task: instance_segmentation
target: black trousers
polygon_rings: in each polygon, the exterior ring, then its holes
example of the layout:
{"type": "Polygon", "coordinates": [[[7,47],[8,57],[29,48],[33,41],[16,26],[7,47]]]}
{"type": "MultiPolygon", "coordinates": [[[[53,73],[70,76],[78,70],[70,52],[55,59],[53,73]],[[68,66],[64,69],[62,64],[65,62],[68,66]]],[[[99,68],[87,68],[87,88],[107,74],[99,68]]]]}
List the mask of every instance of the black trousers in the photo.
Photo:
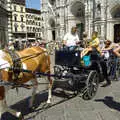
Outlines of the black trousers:
{"type": "MultiPolygon", "coordinates": [[[[101,78],[105,79],[107,83],[110,83],[111,82],[109,78],[109,76],[107,70],[107,65],[105,61],[103,60],[105,59],[100,58],[102,59],[97,60],[93,60],[91,67],[88,69],[92,70],[90,69],[95,70],[99,73],[99,74],[103,76],[103,77],[100,78],[103,79],[101,78]]],[[[100,80],[100,82],[104,81],[102,80],[100,80]]]]}
{"type": "Polygon", "coordinates": [[[92,52],[90,53],[91,59],[92,62],[93,60],[92,65],[93,69],[98,71],[98,73],[102,74],[104,78],[105,80],[106,78],[106,82],[109,83],[111,82],[109,78],[109,76],[107,70],[107,65],[105,61],[104,62],[104,58],[102,58],[96,48],[93,48],[92,52]]]}
{"type": "Polygon", "coordinates": [[[111,82],[109,78],[109,75],[107,71],[107,65],[105,61],[104,60],[100,60],[100,64],[104,78],[105,78],[107,83],[110,83],[111,82]]]}

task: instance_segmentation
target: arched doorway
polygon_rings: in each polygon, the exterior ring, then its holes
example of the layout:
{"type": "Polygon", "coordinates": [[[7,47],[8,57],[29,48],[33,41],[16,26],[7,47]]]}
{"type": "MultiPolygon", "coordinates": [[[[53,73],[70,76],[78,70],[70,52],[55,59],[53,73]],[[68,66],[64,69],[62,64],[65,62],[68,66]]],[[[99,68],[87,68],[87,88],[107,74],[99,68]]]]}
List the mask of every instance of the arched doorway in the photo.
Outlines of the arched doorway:
{"type": "Polygon", "coordinates": [[[54,5],[56,0],[49,0],[49,3],[52,5],[54,5]]]}
{"type": "Polygon", "coordinates": [[[114,27],[114,41],[115,43],[119,43],[120,41],[120,24],[115,24],[114,27]]]}
{"type": "Polygon", "coordinates": [[[71,12],[76,19],[77,21],[76,26],[78,30],[78,34],[80,39],[82,39],[82,35],[84,31],[84,27],[86,27],[84,25],[85,21],[84,17],[85,19],[85,8],[84,3],[78,0],[76,0],[72,2],[71,5],[71,12]]]}
{"type": "Polygon", "coordinates": [[[83,38],[84,26],[84,24],[82,23],[78,23],[80,24],[76,24],[77,29],[79,38],[82,40],[83,38]]]}
{"type": "Polygon", "coordinates": [[[116,22],[116,24],[114,24],[114,41],[115,43],[119,43],[120,41],[120,4],[119,6],[118,4],[114,6],[111,12],[111,14],[113,18],[116,22]]]}
{"type": "Polygon", "coordinates": [[[55,40],[56,38],[55,23],[55,20],[52,18],[49,19],[49,24],[51,28],[52,40],[55,40]]]}

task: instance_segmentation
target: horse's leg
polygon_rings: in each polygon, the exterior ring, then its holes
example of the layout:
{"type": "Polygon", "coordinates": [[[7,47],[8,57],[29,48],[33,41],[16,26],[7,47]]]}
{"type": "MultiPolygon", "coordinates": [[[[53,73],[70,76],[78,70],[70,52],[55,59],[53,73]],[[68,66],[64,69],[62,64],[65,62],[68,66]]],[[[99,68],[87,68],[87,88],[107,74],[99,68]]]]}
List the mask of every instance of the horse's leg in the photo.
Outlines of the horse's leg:
{"type": "Polygon", "coordinates": [[[21,112],[16,112],[18,111],[13,110],[7,106],[5,98],[5,94],[6,90],[5,87],[1,86],[0,89],[0,119],[1,117],[4,112],[8,112],[17,117],[20,117],[21,116],[21,112]]]}
{"type": "Polygon", "coordinates": [[[5,90],[4,86],[0,86],[0,120],[2,115],[5,111],[6,113],[6,108],[5,105],[6,107],[5,103],[6,105],[5,100],[5,90]]]}
{"type": "MultiPolygon", "coordinates": [[[[4,100],[4,107],[6,110],[6,112],[8,112],[12,114],[14,116],[18,117],[18,118],[22,116],[21,112],[16,111],[8,107],[7,104],[6,100],[4,100]]],[[[7,91],[12,87],[8,86],[6,87],[5,88],[5,93],[9,92],[7,91]]]]}
{"type": "Polygon", "coordinates": [[[48,98],[47,102],[48,104],[51,103],[52,93],[52,88],[51,84],[49,84],[48,93],[48,98]]]}
{"type": "MultiPolygon", "coordinates": [[[[50,104],[51,103],[52,93],[52,83],[53,85],[52,80],[49,75],[48,80],[49,80],[48,93],[48,98],[47,103],[50,104]]],[[[50,72],[49,71],[49,73],[50,73],[50,72]]]]}
{"type": "Polygon", "coordinates": [[[7,112],[11,113],[12,115],[17,117],[18,118],[22,117],[22,116],[21,112],[16,111],[10,108],[7,108],[7,112]]]}
{"type": "Polygon", "coordinates": [[[29,102],[29,108],[32,108],[33,106],[33,104],[35,99],[36,91],[38,87],[38,84],[37,79],[35,79],[31,81],[33,85],[33,88],[32,95],[29,102]]]}

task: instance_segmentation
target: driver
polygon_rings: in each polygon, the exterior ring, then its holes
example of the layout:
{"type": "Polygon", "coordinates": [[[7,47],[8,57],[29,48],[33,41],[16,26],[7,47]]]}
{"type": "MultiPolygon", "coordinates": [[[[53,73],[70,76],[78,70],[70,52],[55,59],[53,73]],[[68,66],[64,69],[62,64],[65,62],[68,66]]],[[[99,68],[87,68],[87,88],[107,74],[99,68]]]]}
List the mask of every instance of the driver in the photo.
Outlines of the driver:
{"type": "Polygon", "coordinates": [[[76,27],[72,27],[71,30],[71,32],[66,33],[63,39],[63,45],[70,50],[74,50],[75,49],[77,44],[80,42],[77,32],[77,28],[76,27]]]}

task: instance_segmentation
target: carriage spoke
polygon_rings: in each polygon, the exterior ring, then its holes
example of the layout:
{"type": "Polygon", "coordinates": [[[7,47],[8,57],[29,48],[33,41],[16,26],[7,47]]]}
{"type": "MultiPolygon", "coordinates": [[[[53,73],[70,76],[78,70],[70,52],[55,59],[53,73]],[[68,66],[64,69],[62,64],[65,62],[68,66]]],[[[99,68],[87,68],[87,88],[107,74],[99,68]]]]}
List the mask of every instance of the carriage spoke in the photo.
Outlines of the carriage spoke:
{"type": "Polygon", "coordinates": [[[88,96],[91,98],[96,94],[98,86],[98,80],[97,75],[96,73],[93,77],[92,74],[88,84],[88,96]]]}

